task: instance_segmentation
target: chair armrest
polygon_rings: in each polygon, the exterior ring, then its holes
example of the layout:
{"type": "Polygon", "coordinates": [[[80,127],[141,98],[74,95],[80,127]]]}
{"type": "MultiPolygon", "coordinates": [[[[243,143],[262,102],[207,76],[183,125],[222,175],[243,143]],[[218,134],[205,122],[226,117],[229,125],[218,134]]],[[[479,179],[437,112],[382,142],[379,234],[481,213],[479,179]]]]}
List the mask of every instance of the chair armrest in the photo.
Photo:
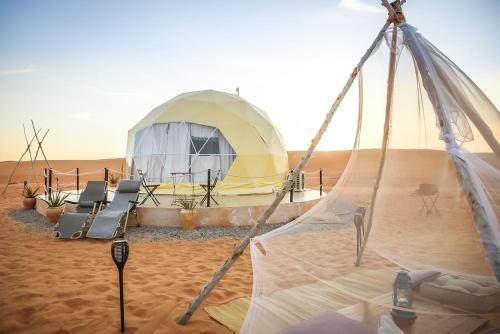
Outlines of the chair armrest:
{"type": "Polygon", "coordinates": [[[64,203],[74,204],[78,204],[78,202],[73,201],[69,200],[65,200],[64,203]]]}
{"type": "Polygon", "coordinates": [[[137,201],[129,200],[128,202],[132,204],[139,204],[139,202],[137,201]]]}

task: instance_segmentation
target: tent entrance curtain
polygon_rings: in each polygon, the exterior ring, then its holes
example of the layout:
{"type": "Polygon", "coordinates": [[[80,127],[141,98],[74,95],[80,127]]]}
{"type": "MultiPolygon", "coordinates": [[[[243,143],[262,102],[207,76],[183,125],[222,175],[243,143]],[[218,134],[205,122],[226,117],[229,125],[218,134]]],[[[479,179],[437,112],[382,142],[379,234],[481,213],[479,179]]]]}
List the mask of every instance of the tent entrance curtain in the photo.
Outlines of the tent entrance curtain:
{"type": "Polygon", "coordinates": [[[132,174],[137,174],[137,169],[142,169],[148,181],[165,183],[172,182],[171,173],[192,173],[189,179],[181,180],[183,182],[193,182],[197,183],[206,182],[207,175],[206,170],[211,169],[215,172],[221,170],[221,180],[229,169],[237,154],[223,135],[217,128],[189,122],[171,122],[169,123],[154,124],[139,131],[135,134],[132,162],[132,174]]]}

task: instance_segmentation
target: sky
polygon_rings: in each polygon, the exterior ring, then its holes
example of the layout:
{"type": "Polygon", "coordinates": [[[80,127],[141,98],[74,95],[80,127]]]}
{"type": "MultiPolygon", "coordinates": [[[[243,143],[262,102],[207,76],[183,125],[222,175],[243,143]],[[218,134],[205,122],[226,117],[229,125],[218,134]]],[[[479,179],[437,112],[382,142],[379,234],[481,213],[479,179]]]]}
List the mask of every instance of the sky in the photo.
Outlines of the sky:
{"type": "MultiPolygon", "coordinates": [[[[267,112],[282,134],[288,150],[306,149],[351,71],[384,23],[387,15],[378,0],[242,1],[98,1],[0,0],[0,161],[17,159],[24,150],[23,124],[30,130],[32,119],[38,127],[50,130],[43,147],[49,159],[92,159],[124,157],[126,149],[127,131],[156,106],[183,92],[210,89],[232,92],[239,86],[241,96],[267,112]]],[[[496,106],[500,106],[500,44],[497,39],[500,28],[500,0],[465,1],[459,0],[426,1],[408,0],[404,8],[407,20],[469,75],[483,90],[496,106]]],[[[326,140],[319,149],[327,150],[332,148],[326,140]]]]}

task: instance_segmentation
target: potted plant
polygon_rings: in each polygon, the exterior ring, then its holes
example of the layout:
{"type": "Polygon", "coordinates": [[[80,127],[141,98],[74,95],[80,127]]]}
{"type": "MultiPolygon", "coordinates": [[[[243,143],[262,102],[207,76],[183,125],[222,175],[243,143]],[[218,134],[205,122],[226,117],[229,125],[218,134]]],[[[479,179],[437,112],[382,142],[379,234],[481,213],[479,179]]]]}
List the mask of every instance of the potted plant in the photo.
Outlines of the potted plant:
{"type": "Polygon", "coordinates": [[[23,205],[24,209],[34,209],[36,202],[36,198],[39,188],[33,189],[27,184],[26,184],[23,190],[23,205]]]}
{"type": "Polygon", "coordinates": [[[115,187],[117,184],[119,180],[119,177],[113,174],[110,174],[109,180],[109,184],[111,187],[115,187]]]}
{"type": "Polygon", "coordinates": [[[60,189],[57,189],[57,191],[50,192],[46,199],[42,199],[48,204],[48,208],[46,210],[46,214],[47,218],[51,223],[55,224],[58,220],[63,211],[63,205],[65,200],[70,194],[62,194],[60,189]]]}
{"type": "Polygon", "coordinates": [[[180,213],[180,217],[181,225],[183,230],[194,230],[196,223],[196,213],[197,215],[196,207],[198,203],[193,198],[183,197],[185,198],[180,198],[176,200],[175,205],[181,207],[180,213]]]}

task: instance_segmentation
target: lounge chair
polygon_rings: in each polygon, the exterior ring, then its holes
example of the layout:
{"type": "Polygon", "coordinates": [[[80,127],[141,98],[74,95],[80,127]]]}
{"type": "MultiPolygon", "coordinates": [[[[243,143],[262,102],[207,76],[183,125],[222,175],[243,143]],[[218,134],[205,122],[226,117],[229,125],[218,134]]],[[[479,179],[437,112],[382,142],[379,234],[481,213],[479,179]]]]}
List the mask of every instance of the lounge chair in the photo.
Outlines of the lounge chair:
{"type": "Polygon", "coordinates": [[[88,224],[97,212],[99,207],[105,198],[107,190],[107,183],[104,181],[89,181],[80,196],[77,202],[66,200],[65,203],[76,204],[75,212],[66,212],[65,210],[54,227],[53,233],[53,237],[63,239],[77,239],[85,236],[86,229],[88,228],[88,224]]]}
{"type": "Polygon", "coordinates": [[[124,234],[126,230],[129,214],[135,208],[138,203],[139,192],[141,184],[141,180],[121,180],[117,188],[113,200],[102,210],[96,214],[86,236],[88,238],[111,239],[124,234]],[[119,229],[121,229],[121,233],[119,233],[119,229]]]}

